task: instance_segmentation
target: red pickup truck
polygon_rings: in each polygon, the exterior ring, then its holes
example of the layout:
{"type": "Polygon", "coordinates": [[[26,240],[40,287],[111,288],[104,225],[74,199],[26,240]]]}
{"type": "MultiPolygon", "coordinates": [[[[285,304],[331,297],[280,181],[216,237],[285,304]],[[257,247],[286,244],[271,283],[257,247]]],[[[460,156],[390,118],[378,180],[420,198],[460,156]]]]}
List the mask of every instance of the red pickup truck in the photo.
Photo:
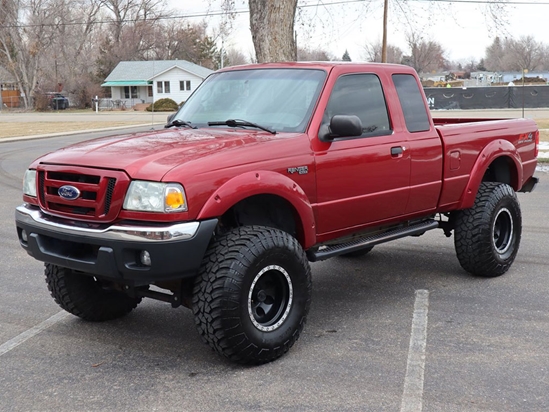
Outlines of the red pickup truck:
{"type": "Polygon", "coordinates": [[[532,120],[437,119],[433,122],[416,72],[407,66],[329,62],[248,65],[221,70],[208,77],[179,111],[170,117],[164,130],[103,138],[70,146],[38,158],[24,174],[24,203],[16,209],[16,224],[20,243],[30,256],[44,262],[47,285],[56,302],[65,310],[88,321],[103,321],[126,315],[145,297],[192,308],[199,333],[214,350],[236,362],[260,364],[280,357],[295,343],[304,326],[311,299],[311,273],[309,262],[337,256],[357,256],[367,253],[376,245],[406,236],[417,236],[439,227],[449,236],[453,233],[456,252],[462,268],[476,276],[501,276],[515,260],[521,236],[521,212],[515,191],[533,191],[539,133],[532,120]]]}

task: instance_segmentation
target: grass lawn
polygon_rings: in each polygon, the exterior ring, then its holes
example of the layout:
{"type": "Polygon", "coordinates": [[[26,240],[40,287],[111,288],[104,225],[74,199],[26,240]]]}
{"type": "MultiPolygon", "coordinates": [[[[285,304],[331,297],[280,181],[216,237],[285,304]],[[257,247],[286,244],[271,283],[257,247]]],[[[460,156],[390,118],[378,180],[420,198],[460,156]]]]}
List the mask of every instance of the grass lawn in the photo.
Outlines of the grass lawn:
{"type": "Polygon", "coordinates": [[[538,119],[536,120],[535,120],[540,130],[540,141],[547,142],[549,142],[549,119],[538,119]]]}
{"type": "Polygon", "coordinates": [[[144,123],[144,121],[116,121],[88,123],[76,122],[50,122],[22,123],[18,122],[0,123],[0,139],[3,138],[28,136],[57,133],[78,131],[92,129],[102,129],[114,127],[139,125],[144,123]]]}

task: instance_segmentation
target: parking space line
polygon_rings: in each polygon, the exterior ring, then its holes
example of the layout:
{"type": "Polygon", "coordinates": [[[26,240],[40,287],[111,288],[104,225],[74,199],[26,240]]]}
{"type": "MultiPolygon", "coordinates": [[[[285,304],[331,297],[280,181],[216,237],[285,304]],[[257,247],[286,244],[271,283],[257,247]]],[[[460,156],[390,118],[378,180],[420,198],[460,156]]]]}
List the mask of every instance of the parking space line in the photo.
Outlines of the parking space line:
{"type": "Polygon", "coordinates": [[[426,344],[427,336],[427,326],[429,299],[429,290],[416,290],[411,332],[403,395],[401,403],[401,412],[422,412],[425,363],[426,344]]]}
{"type": "Polygon", "coordinates": [[[23,332],[17,336],[4,343],[0,347],[0,356],[1,356],[33,337],[55,324],[67,317],[70,313],[63,311],[61,311],[47,319],[39,324],[23,332]]]}

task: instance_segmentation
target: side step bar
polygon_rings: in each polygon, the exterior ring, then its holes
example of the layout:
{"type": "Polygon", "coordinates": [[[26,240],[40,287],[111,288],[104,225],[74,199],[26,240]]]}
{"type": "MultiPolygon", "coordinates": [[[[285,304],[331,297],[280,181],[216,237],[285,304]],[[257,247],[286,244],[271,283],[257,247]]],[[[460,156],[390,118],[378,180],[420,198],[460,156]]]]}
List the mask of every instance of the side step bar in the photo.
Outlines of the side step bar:
{"type": "Polygon", "coordinates": [[[346,243],[324,247],[316,251],[308,250],[307,255],[309,261],[314,262],[324,260],[339,255],[356,251],[365,248],[388,242],[397,239],[409,236],[423,234],[425,231],[435,229],[439,227],[439,222],[431,219],[405,227],[401,227],[378,234],[359,238],[346,243]]]}

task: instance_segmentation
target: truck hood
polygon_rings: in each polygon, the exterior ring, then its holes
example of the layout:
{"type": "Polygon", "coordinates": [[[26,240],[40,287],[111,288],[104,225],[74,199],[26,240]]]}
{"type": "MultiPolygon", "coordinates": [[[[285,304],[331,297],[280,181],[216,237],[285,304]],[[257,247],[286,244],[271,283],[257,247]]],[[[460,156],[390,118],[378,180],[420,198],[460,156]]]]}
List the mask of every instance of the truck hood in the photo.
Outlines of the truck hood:
{"type": "MultiPolygon", "coordinates": [[[[69,146],[41,157],[33,163],[81,166],[106,169],[123,170],[133,179],[142,179],[160,181],[164,175],[172,169],[185,163],[196,161],[204,162],[214,155],[218,155],[223,151],[223,157],[230,157],[234,160],[233,165],[252,161],[260,159],[244,159],[240,156],[234,156],[226,151],[235,151],[245,145],[249,147],[276,141],[283,141],[287,138],[297,135],[281,133],[274,135],[261,131],[238,129],[169,129],[133,134],[112,136],[88,141],[69,146]]],[[[209,167],[214,170],[216,162],[209,159],[209,167]]]]}

